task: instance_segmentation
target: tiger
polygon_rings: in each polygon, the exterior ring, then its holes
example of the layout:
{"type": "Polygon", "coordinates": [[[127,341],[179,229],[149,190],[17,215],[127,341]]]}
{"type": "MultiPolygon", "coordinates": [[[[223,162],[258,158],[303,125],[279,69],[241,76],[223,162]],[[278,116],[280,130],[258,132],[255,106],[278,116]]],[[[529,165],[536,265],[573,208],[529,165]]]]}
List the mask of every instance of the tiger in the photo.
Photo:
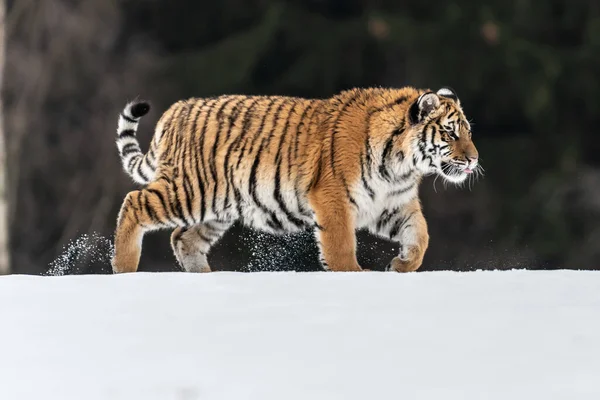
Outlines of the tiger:
{"type": "Polygon", "coordinates": [[[251,228],[275,234],[313,230],[318,244],[320,261],[325,271],[362,271],[357,259],[356,231],[365,230],[399,244],[399,253],[385,266],[386,271],[409,272],[419,270],[429,243],[429,233],[417,190],[424,176],[436,175],[457,186],[481,172],[477,150],[472,140],[471,126],[453,89],[445,86],[436,91],[406,87],[400,89],[382,88],[353,88],[324,99],[255,95],[224,95],[206,98],[192,98],[175,102],[159,118],[147,154],[142,152],[136,136],[140,119],[150,111],[150,103],[140,100],[129,102],[119,116],[116,143],[124,171],[142,188],[126,194],[117,218],[112,265],[114,273],[135,272],[138,268],[144,234],[158,229],[172,229],[171,246],[181,270],[189,272],[211,272],[207,257],[211,248],[236,221],[251,228]]]}

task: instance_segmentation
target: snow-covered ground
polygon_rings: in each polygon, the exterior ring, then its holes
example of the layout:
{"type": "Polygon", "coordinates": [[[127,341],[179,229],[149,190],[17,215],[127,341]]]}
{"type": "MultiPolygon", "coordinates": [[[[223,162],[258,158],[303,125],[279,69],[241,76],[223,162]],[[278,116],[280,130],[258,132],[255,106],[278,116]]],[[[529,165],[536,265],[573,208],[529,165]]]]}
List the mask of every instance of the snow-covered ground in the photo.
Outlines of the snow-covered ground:
{"type": "Polygon", "coordinates": [[[0,400],[32,399],[94,400],[297,399],[500,399],[600,399],[600,272],[555,272],[510,271],[461,273],[439,272],[405,274],[383,273],[219,273],[196,275],[179,273],[49,277],[14,276],[0,277],[0,400]]]}

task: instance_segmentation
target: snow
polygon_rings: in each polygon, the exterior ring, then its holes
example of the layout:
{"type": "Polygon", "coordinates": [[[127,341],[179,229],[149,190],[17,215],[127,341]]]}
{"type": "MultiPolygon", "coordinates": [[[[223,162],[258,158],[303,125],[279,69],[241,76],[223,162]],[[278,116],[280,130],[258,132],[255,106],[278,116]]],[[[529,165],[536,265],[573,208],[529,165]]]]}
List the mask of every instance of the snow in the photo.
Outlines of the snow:
{"type": "Polygon", "coordinates": [[[9,276],[0,278],[0,399],[118,400],[283,399],[600,399],[600,271],[522,271],[499,272],[349,273],[292,273],[288,272],[187,274],[183,273],[141,273],[113,276],[71,276],[53,277],[9,276]]]}

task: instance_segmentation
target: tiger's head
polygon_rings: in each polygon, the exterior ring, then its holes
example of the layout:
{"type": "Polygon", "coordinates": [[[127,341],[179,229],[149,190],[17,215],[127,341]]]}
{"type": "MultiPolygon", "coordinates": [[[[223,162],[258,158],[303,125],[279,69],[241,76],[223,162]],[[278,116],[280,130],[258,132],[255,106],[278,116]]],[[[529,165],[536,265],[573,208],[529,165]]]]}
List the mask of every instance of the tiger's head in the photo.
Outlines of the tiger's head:
{"type": "Polygon", "coordinates": [[[417,129],[416,145],[420,169],[427,174],[437,174],[446,180],[458,184],[464,182],[471,174],[480,172],[481,168],[478,162],[478,152],[472,140],[471,127],[464,114],[457,96],[452,89],[444,87],[435,92],[428,91],[420,95],[410,108],[410,117],[411,121],[417,129]]]}

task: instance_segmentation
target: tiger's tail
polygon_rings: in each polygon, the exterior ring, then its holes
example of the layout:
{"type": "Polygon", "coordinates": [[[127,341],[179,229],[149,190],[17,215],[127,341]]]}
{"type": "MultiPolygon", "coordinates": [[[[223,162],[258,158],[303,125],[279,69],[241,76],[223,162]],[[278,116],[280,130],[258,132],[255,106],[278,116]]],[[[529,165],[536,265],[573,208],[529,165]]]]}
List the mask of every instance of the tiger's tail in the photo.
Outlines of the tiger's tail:
{"type": "Polygon", "coordinates": [[[135,101],[127,104],[119,117],[116,143],[124,170],[136,183],[145,185],[154,180],[156,169],[155,149],[153,149],[154,141],[152,141],[149,152],[145,154],[142,153],[139,142],[136,136],[139,120],[150,111],[150,107],[149,103],[141,101],[135,101]]]}

